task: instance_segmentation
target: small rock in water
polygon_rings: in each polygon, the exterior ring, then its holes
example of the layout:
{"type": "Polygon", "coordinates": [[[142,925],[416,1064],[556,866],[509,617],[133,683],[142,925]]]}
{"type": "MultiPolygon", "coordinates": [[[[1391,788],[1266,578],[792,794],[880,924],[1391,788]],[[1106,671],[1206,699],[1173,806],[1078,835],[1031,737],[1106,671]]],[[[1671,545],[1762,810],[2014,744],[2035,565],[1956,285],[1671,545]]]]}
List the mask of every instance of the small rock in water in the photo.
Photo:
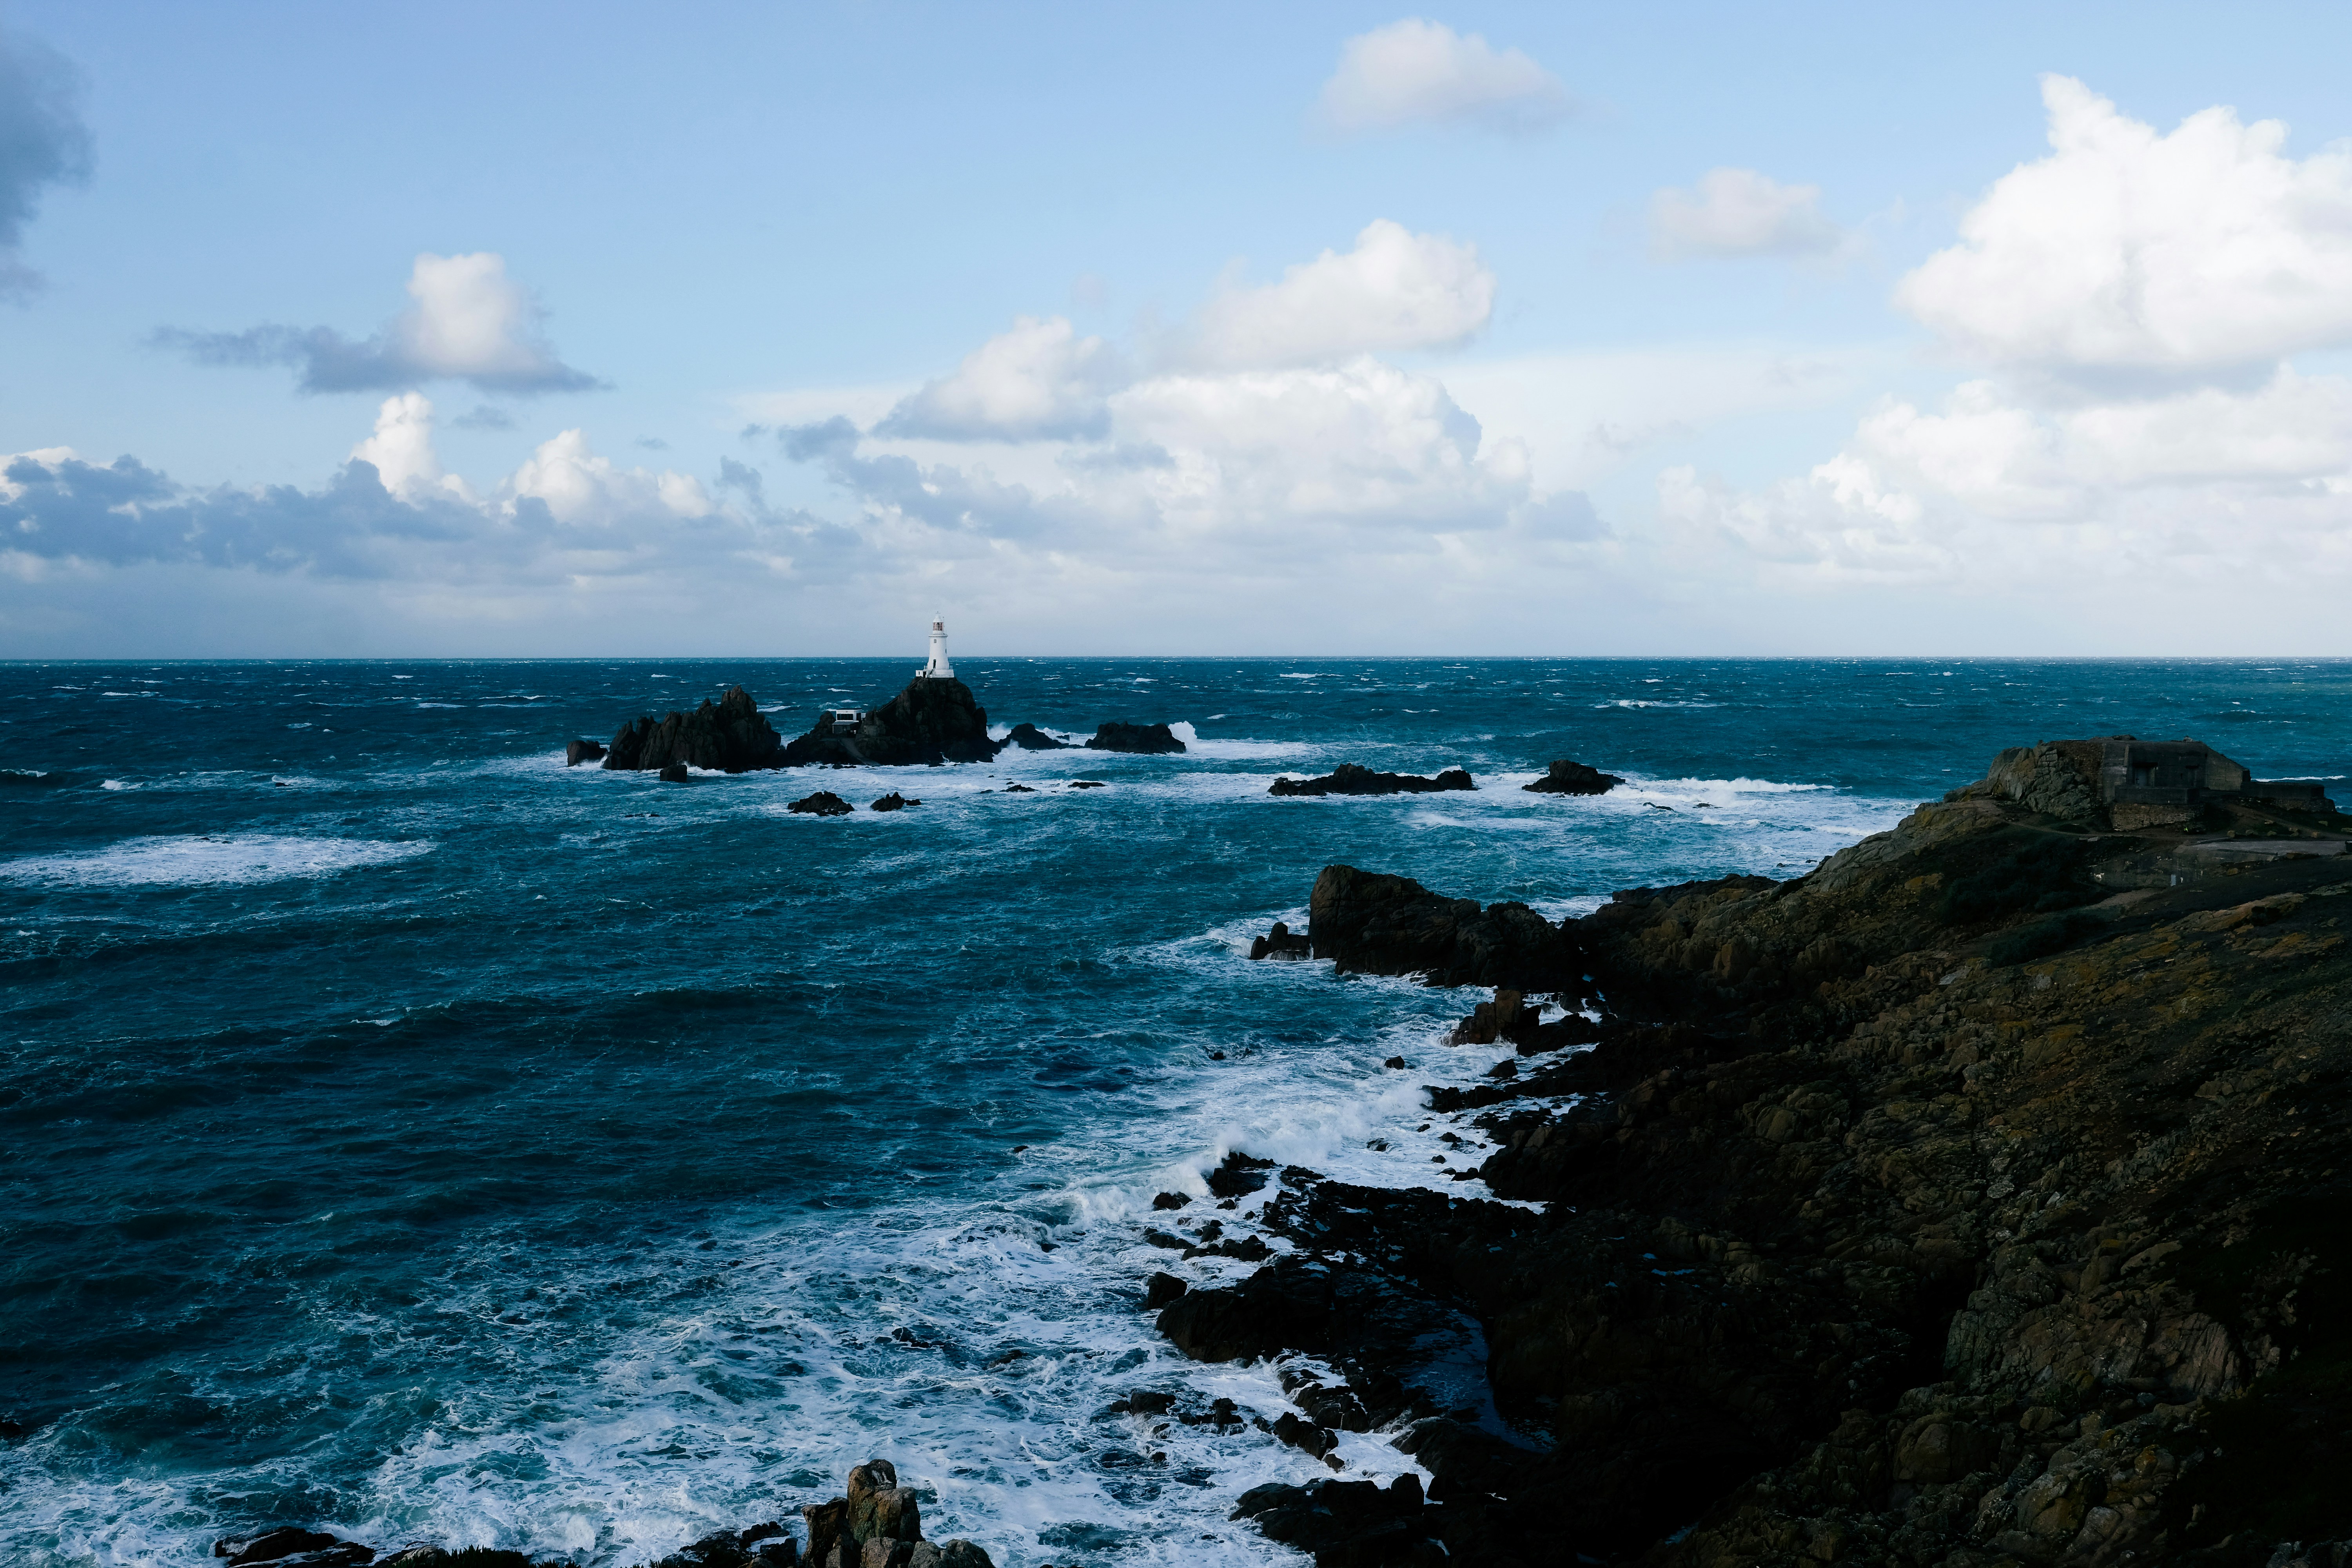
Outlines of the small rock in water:
{"type": "Polygon", "coordinates": [[[1373,795],[1475,790],[1473,776],[1461,768],[1444,770],[1433,777],[1378,772],[1356,763],[1341,763],[1328,775],[1304,780],[1278,777],[1268,792],[1278,796],[1373,795]]]}
{"type": "Polygon", "coordinates": [[[1311,940],[1305,934],[1294,935],[1286,921],[1275,921],[1267,936],[1256,939],[1253,942],[1249,956],[1254,962],[1269,958],[1285,959],[1302,959],[1311,957],[1311,940]]]}
{"type": "Polygon", "coordinates": [[[1087,749],[1137,754],[1177,754],[1187,751],[1185,742],[1174,736],[1167,722],[1147,725],[1115,721],[1100,724],[1095,736],[1087,742],[1087,749]]]}
{"type": "Polygon", "coordinates": [[[1384,1067],[1391,1069],[1402,1070],[1407,1068],[1406,1059],[1401,1056],[1391,1056],[1384,1061],[1384,1067]]]}
{"type": "Polygon", "coordinates": [[[600,743],[583,739],[574,739],[566,744],[566,766],[575,766],[583,762],[599,762],[606,755],[606,748],[600,743]]]}
{"type": "Polygon", "coordinates": [[[1545,777],[1522,786],[1526,792],[1582,795],[1601,795],[1623,783],[1623,778],[1568,759],[1552,761],[1545,777]]]}
{"type": "Polygon", "coordinates": [[[1166,1211],[1180,1210],[1189,1205],[1192,1200],[1189,1196],[1164,1191],[1154,1197],[1152,1205],[1154,1209],[1166,1211]]]}
{"type": "Polygon", "coordinates": [[[1030,786],[1016,783],[1007,785],[1002,793],[1014,794],[1037,793],[1030,786]]]}
{"type": "Polygon", "coordinates": [[[894,812],[904,808],[922,805],[921,799],[906,797],[894,791],[872,802],[870,809],[877,812],[894,812]]]}
{"type": "Polygon", "coordinates": [[[662,766],[658,772],[659,781],[667,783],[686,783],[689,781],[689,773],[688,764],[682,762],[672,762],[662,766]]]}
{"type": "Polygon", "coordinates": [[[849,803],[835,794],[822,791],[791,804],[788,809],[791,813],[815,815],[822,816],[835,816],[850,815],[854,809],[849,803]]]}
{"type": "Polygon", "coordinates": [[[1074,789],[1093,789],[1106,787],[1104,781],[1081,779],[1071,781],[1068,787],[1074,789]]]}
{"type": "Polygon", "coordinates": [[[1069,742],[1064,742],[1045,734],[1031,723],[1024,722],[1013,727],[1005,743],[1026,750],[1074,749],[1069,742]]]}

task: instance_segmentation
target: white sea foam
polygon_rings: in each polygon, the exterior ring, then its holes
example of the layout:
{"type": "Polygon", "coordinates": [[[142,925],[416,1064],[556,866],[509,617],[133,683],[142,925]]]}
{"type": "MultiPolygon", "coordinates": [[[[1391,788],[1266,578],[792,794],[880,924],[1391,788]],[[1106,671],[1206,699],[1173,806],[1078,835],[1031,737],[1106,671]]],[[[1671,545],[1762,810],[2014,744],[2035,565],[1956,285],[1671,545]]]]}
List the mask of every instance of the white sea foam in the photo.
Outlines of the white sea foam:
{"type": "Polygon", "coordinates": [[[94,887],[241,885],[329,875],[355,868],[393,863],[431,851],[429,841],[394,842],[258,834],[211,836],[163,836],[126,839],[96,851],[26,858],[0,862],[0,879],[52,885],[94,887]]]}

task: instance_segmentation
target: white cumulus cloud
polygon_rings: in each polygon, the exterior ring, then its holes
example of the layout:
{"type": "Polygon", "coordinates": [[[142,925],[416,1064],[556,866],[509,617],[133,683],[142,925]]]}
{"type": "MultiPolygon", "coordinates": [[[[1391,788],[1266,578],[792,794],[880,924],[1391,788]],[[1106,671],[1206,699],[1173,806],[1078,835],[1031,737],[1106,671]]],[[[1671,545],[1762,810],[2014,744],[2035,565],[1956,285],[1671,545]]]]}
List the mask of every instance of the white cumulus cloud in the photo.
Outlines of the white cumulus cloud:
{"type": "Polygon", "coordinates": [[[965,358],[952,374],[931,382],[897,405],[878,427],[881,434],[948,439],[989,438],[1021,440],[1100,436],[1108,426],[1106,398],[1130,378],[1122,357],[1098,336],[1079,337],[1067,319],[1020,317],[1010,331],[990,340],[965,358]]]}
{"type": "Polygon", "coordinates": [[[1228,288],[1203,306],[1184,342],[1183,353],[1195,363],[1232,366],[1259,366],[1335,360],[1367,352],[1446,347],[1464,342],[1486,324],[1493,312],[1497,281],[1472,245],[1413,232],[1389,219],[1368,224],[1348,253],[1326,250],[1316,259],[1289,267],[1276,283],[1228,288]]]}
{"type": "Polygon", "coordinates": [[[693,477],[669,470],[656,472],[640,468],[624,469],[592,451],[582,430],[567,429],[538,447],[507,480],[502,489],[510,501],[527,497],[542,502],[557,521],[563,523],[610,524],[667,518],[701,518],[715,510],[705,489],[693,477]]]}
{"type": "Polygon", "coordinates": [[[1842,230],[1820,211],[1818,186],[1784,184],[1753,170],[1726,167],[1711,170],[1700,179],[1696,191],[1664,188],[1653,196],[1649,216],[1651,251],[1658,258],[1818,254],[1836,250],[1843,237],[1842,230]]]}
{"type": "Polygon", "coordinates": [[[446,257],[425,252],[415,257],[406,289],[412,302],[380,332],[366,340],[353,340],[329,327],[297,328],[269,323],[230,333],[164,329],[152,335],[155,344],[184,353],[198,363],[215,365],[287,364],[301,371],[300,389],[311,393],[403,389],[437,379],[463,379],[481,391],[524,395],[598,388],[600,381],[564,363],[545,338],[542,310],[528,290],[508,275],[502,256],[481,252],[446,257]]]}
{"type": "Polygon", "coordinates": [[[1572,111],[1574,104],[1559,80],[1516,47],[1497,50],[1478,34],[1460,35],[1443,24],[1409,17],[1346,40],[1335,73],[1325,83],[1318,100],[1319,118],[1330,130],[1349,133],[1390,129],[1413,123],[1465,123],[1523,133],[1548,126],[1572,111]]]}
{"type": "Polygon", "coordinates": [[[2191,115],[2168,135],[2127,116],[2075,79],[2050,75],[2042,81],[2052,153],[2002,175],[1961,221],[1960,243],[1932,257],[1898,285],[1896,302],[1966,353],[1991,362],[2053,370],[2202,372],[2263,363],[2302,350],[2352,342],[2352,149],[2336,146],[2300,161],[2284,154],[2288,128],[2275,120],[2243,124],[2233,109],[2218,105],[2191,115]]]}
{"type": "Polygon", "coordinates": [[[472,499],[462,479],[444,473],[433,443],[434,407],[422,394],[405,393],[387,399],[382,404],[372,434],[352,447],[350,458],[373,464],[385,490],[411,501],[437,492],[459,500],[472,499]]]}

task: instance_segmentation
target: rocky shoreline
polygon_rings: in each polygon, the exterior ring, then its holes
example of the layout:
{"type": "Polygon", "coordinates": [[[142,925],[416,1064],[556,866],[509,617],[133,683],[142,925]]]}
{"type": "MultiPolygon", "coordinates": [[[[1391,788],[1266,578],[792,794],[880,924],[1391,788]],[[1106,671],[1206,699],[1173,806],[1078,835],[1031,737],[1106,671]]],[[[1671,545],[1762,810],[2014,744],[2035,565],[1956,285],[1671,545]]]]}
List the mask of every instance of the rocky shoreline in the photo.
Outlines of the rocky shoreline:
{"type": "Polygon", "coordinates": [[[2171,826],[2119,831],[2077,742],[2005,752],[1988,776],[1787,883],[1746,877],[1626,892],[1580,921],[1438,896],[1407,879],[1333,866],[1316,883],[1307,943],[1338,969],[1497,988],[1454,1037],[1517,1047],[1484,1083],[1430,1095],[1486,1152],[1463,1193],[1358,1188],[1286,1168],[1262,1221],[1292,1249],[1238,1283],[1193,1289],[1171,1274],[1151,1281],[1160,1330],[1196,1360],[1315,1355],[1348,1381],[1293,1397],[1316,1428],[1386,1431],[1434,1478],[1423,1495],[1341,1479],[1259,1489],[1236,1512],[1324,1564],[1599,1562],[1720,1568],[1849,1562],[1981,1568],[2117,1563],[2340,1564],[2352,1560],[2352,1489],[2339,1485],[2352,1431],[2352,929],[2351,823],[2321,797],[2215,796],[2171,826]],[[1477,1321],[1498,1427],[1434,1404],[1423,1343],[1449,1313],[1477,1321]],[[1566,1009],[1557,1024],[1528,1005],[1539,994],[1566,1009]]]}

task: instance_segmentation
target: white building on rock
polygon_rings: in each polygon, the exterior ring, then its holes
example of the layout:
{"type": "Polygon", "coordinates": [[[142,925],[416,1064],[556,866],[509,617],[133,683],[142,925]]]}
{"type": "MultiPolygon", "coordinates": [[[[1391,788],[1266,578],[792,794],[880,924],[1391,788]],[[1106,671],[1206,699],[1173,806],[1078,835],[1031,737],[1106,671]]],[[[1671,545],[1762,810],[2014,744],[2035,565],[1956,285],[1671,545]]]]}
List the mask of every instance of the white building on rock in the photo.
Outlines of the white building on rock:
{"type": "Polygon", "coordinates": [[[947,651],[947,636],[942,619],[936,618],[930,623],[929,658],[926,665],[918,672],[919,678],[954,679],[954,674],[947,651]]]}

